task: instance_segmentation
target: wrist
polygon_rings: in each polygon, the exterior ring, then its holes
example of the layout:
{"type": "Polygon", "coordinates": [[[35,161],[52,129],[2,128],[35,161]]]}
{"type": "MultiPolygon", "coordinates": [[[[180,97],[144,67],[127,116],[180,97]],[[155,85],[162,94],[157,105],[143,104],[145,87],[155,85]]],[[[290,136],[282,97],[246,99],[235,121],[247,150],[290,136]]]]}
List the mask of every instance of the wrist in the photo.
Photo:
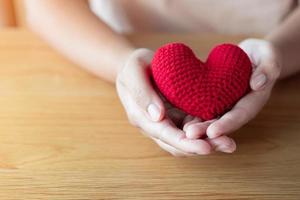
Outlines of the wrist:
{"type": "Polygon", "coordinates": [[[115,53],[119,55],[119,57],[117,61],[119,63],[116,63],[117,66],[116,71],[116,75],[115,77],[117,77],[117,75],[121,72],[125,65],[128,60],[133,53],[134,51],[135,53],[136,48],[132,45],[128,45],[121,50],[121,51],[115,53]]]}
{"type": "Polygon", "coordinates": [[[118,71],[119,74],[122,71],[128,61],[132,59],[138,59],[144,63],[149,64],[150,64],[153,56],[153,51],[149,50],[151,49],[143,48],[131,48],[125,53],[121,63],[119,66],[118,71]]]}

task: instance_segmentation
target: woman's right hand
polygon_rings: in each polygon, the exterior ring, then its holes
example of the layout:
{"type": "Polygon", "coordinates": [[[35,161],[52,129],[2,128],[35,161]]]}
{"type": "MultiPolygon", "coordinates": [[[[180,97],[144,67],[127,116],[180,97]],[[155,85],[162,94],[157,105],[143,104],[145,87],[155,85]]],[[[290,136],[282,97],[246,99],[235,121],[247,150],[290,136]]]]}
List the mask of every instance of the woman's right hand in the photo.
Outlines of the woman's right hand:
{"type": "Polygon", "coordinates": [[[175,156],[181,156],[204,155],[211,153],[214,150],[230,153],[234,151],[236,147],[234,141],[227,136],[222,136],[212,139],[202,139],[206,134],[206,129],[212,122],[202,122],[198,119],[185,114],[167,103],[166,100],[157,93],[151,83],[151,78],[150,65],[153,55],[153,51],[146,49],[136,49],[129,57],[125,65],[119,73],[116,82],[116,86],[119,97],[124,107],[130,122],[133,125],[140,128],[145,135],[151,138],[162,148],[175,156]]]}

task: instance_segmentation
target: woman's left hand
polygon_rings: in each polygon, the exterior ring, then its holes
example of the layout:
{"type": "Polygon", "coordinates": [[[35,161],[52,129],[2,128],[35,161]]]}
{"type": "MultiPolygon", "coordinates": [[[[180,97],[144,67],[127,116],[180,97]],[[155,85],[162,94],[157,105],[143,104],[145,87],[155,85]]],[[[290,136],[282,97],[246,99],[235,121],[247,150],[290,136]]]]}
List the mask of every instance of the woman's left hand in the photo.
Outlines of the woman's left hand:
{"type": "MultiPolygon", "coordinates": [[[[253,72],[251,77],[250,84],[252,91],[238,101],[234,107],[229,111],[209,125],[206,131],[208,138],[216,138],[230,133],[238,129],[244,125],[256,116],[268,100],[271,93],[273,87],[280,74],[281,70],[281,60],[279,54],[273,45],[269,42],[265,40],[255,39],[246,39],[239,44],[240,48],[241,48],[246,52],[250,59],[252,63],[253,68],[253,72]]],[[[199,126],[202,122],[197,122],[199,123],[190,124],[190,126],[199,126]]]]}

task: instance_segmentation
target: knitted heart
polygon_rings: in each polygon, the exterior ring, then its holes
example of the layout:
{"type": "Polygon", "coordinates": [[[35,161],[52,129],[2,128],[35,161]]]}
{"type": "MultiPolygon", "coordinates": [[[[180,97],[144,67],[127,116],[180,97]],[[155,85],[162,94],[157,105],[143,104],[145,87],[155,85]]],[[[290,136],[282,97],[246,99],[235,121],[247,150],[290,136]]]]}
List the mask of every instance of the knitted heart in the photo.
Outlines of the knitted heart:
{"type": "Polygon", "coordinates": [[[215,47],[210,53],[205,63],[196,58],[196,57],[191,49],[185,45],[180,43],[172,43],[161,47],[156,52],[152,61],[152,73],[154,81],[156,85],[166,99],[172,104],[187,113],[205,120],[213,119],[221,115],[227,111],[244,95],[249,91],[249,82],[252,70],[251,62],[245,52],[237,46],[232,44],[222,44],[215,47]]]}

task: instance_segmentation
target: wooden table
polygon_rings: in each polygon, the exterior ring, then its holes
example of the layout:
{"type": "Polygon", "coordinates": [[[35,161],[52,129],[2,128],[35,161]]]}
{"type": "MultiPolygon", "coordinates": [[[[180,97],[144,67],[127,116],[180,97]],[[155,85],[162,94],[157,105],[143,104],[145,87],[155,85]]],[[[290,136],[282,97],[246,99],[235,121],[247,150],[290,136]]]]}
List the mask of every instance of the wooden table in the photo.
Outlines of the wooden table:
{"type": "MultiPolygon", "coordinates": [[[[268,104],[256,119],[233,135],[238,142],[238,151],[231,155],[218,153],[213,155],[190,158],[175,158],[164,152],[150,140],[146,138],[128,123],[113,86],[83,71],[65,59],[28,31],[11,29],[0,31],[0,200],[27,199],[187,199],[300,199],[300,77],[296,76],[278,84],[268,104]]],[[[205,57],[212,44],[228,41],[237,42],[243,37],[235,37],[200,35],[167,35],[145,34],[129,36],[135,44],[152,48],[169,41],[184,41],[196,48],[201,57],[205,57]]]]}

